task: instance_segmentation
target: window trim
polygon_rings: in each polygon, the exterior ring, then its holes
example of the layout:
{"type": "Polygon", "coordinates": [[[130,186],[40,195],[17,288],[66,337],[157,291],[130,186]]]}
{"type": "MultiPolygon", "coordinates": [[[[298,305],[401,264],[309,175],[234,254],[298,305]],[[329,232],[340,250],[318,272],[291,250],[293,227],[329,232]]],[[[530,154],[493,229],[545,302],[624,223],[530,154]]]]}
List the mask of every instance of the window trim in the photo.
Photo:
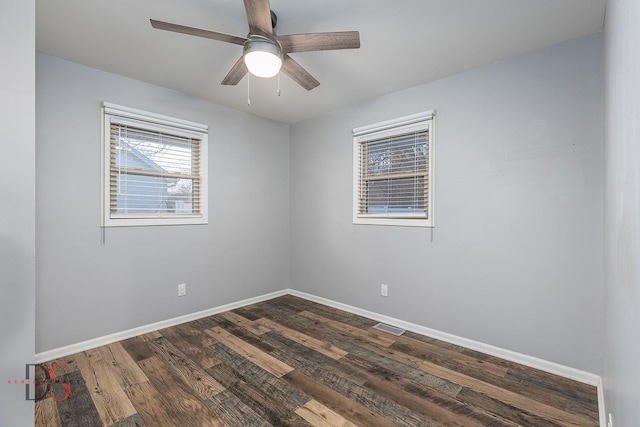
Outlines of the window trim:
{"type": "Polygon", "coordinates": [[[435,109],[419,113],[360,127],[353,129],[353,211],[353,224],[403,226],[434,227],[434,191],[435,175],[434,166],[435,162],[434,139],[434,125],[435,109]],[[422,214],[400,213],[372,214],[359,214],[360,172],[360,144],[366,141],[397,135],[402,133],[423,129],[428,130],[427,148],[428,152],[428,202],[426,215],[422,214]]]}
{"type": "Polygon", "coordinates": [[[101,223],[102,227],[139,226],[184,225],[208,224],[208,126],[203,124],[175,118],[106,102],[103,101],[101,111],[101,132],[102,138],[101,161],[101,223]],[[113,216],[110,210],[110,153],[111,123],[129,124],[151,130],[160,131],[180,136],[200,139],[200,214],[120,214],[113,216]]]}

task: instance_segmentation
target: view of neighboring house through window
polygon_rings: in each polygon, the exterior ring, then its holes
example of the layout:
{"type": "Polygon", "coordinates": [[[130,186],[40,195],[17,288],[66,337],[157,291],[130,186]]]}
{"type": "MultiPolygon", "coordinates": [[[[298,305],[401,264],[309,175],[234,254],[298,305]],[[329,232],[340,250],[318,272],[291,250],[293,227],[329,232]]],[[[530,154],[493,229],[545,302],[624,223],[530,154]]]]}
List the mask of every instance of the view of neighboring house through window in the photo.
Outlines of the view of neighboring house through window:
{"type": "Polygon", "coordinates": [[[207,223],[206,198],[207,156],[207,126],[104,103],[103,111],[104,128],[103,155],[103,185],[104,191],[103,224],[108,226],[196,224],[207,223]]]}
{"type": "Polygon", "coordinates": [[[353,223],[360,224],[422,226],[433,226],[433,112],[427,112],[354,129],[354,202],[353,223]]]}

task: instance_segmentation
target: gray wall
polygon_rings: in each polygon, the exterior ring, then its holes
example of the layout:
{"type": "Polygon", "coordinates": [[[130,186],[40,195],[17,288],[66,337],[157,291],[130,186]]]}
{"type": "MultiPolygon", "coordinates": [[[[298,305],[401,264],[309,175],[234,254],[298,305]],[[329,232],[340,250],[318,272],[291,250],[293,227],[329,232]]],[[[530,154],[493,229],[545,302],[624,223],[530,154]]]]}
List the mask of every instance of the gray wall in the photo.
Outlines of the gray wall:
{"type": "Polygon", "coordinates": [[[44,351],[282,289],[288,287],[289,127],[186,96],[179,93],[86,67],[39,53],[36,60],[37,84],[37,212],[36,216],[37,238],[37,352],[44,351]],[[101,244],[100,215],[100,104],[104,101],[210,125],[209,154],[209,224],[205,226],[126,227],[106,229],[106,245],[101,244]],[[177,298],[178,283],[187,283],[187,296],[177,298]]]}
{"type": "Polygon", "coordinates": [[[290,133],[291,249],[291,286],[296,289],[454,334],[595,373],[601,373],[601,323],[602,271],[603,35],[597,34],[407,90],[293,125],[290,133]],[[429,229],[352,225],[352,128],[427,110],[436,108],[436,227],[432,244],[429,229]],[[389,297],[380,297],[380,283],[389,285],[389,297]]]}
{"type": "Polygon", "coordinates": [[[25,378],[25,364],[34,362],[35,289],[35,56],[35,0],[3,0],[0,4],[0,76],[0,126],[2,130],[0,162],[0,388],[0,426],[33,426],[33,402],[25,400],[25,387],[21,385],[6,384],[8,380],[19,380],[25,378]]]}
{"type": "Polygon", "coordinates": [[[640,426],[640,420],[640,81],[640,3],[635,0],[610,0],[607,7],[606,23],[606,83],[607,95],[606,110],[607,126],[605,148],[605,231],[604,366],[603,378],[607,411],[612,413],[614,426],[640,426]]]}

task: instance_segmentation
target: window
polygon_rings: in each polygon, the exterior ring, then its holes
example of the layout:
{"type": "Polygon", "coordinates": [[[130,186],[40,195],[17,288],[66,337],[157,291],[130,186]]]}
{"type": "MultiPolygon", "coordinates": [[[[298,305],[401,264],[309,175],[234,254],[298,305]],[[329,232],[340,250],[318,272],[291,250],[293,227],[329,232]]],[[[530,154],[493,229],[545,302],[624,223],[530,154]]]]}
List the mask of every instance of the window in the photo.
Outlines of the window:
{"type": "Polygon", "coordinates": [[[353,179],[354,183],[353,218],[354,224],[398,225],[405,226],[433,226],[433,110],[418,114],[354,129],[353,134],[353,179]]]}
{"type": "Polygon", "coordinates": [[[207,224],[207,157],[208,127],[204,125],[110,104],[103,103],[103,217],[102,226],[124,226],[202,224],[207,224]]]}

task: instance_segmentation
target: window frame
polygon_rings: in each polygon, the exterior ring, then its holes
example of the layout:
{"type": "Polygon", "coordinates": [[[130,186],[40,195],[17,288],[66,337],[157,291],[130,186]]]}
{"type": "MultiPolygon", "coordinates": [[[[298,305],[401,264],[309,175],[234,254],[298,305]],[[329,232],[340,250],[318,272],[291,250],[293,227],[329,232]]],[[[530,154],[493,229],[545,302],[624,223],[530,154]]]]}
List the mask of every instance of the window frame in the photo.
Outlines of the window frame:
{"type": "Polygon", "coordinates": [[[101,162],[101,186],[102,190],[101,205],[101,226],[106,227],[153,226],[170,225],[193,225],[208,224],[208,126],[206,125],[105,102],[103,101],[101,111],[101,129],[102,139],[101,162]],[[112,214],[111,209],[110,174],[111,146],[111,122],[122,124],[129,124],[145,130],[158,131],[178,136],[194,138],[200,140],[200,179],[200,213],[192,214],[158,213],[144,213],[112,214]]]}
{"type": "Polygon", "coordinates": [[[434,167],[435,161],[434,140],[435,128],[434,124],[435,110],[430,110],[419,113],[352,129],[353,131],[353,224],[401,226],[434,227],[434,192],[435,174],[434,167]],[[428,187],[427,194],[428,200],[426,214],[398,213],[387,213],[363,214],[359,212],[360,204],[360,163],[361,145],[365,142],[387,137],[399,136],[405,133],[422,130],[428,130],[427,145],[428,158],[427,165],[427,173],[428,187]]]}

